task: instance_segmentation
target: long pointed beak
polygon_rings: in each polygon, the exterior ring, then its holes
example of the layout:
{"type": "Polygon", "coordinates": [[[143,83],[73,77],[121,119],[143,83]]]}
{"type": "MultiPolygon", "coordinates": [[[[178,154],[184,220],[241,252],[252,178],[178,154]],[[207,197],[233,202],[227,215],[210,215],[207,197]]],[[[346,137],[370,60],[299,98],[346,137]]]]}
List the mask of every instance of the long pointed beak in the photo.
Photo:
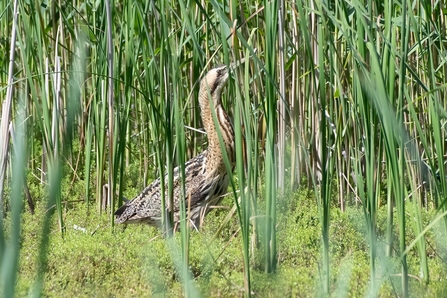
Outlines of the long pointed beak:
{"type": "Polygon", "coordinates": [[[232,71],[233,70],[239,66],[244,62],[246,58],[245,57],[235,62],[232,62],[229,67],[232,71]]]}
{"type": "MultiPolygon", "coordinates": [[[[251,56],[242,58],[238,61],[231,63],[229,67],[232,71],[233,70],[237,67],[244,63],[245,60],[251,56]]],[[[256,49],[254,49],[254,53],[256,53],[256,49]]]]}

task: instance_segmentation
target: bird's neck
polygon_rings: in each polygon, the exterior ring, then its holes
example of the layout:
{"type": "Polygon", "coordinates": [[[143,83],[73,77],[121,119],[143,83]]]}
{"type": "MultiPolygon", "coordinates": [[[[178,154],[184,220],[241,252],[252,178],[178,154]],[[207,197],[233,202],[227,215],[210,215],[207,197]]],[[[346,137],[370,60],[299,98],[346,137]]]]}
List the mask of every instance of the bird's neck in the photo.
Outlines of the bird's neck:
{"type": "Polygon", "coordinates": [[[208,137],[207,162],[207,169],[215,167],[217,171],[217,167],[224,169],[225,165],[219,140],[219,134],[220,134],[228,156],[230,163],[234,164],[235,160],[234,153],[234,131],[228,115],[221,105],[220,100],[214,98],[210,101],[206,93],[205,96],[201,96],[200,100],[202,120],[208,137]],[[216,126],[213,117],[213,111],[211,106],[214,110],[217,122],[216,126]]]}

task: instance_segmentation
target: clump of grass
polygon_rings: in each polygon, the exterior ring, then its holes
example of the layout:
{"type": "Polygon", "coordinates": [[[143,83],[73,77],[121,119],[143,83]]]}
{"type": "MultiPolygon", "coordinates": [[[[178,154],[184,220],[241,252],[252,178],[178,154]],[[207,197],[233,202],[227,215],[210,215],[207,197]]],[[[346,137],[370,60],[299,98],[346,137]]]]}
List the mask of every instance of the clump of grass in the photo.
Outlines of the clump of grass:
{"type": "MultiPolygon", "coordinates": [[[[57,228],[56,217],[52,221],[52,229],[48,249],[48,262],[44,282],[43,295],[55,297],[69,294],[75,296],[95,296],[99,294],[103,297],[118,296],[124,297],[135,296],[147,296],[151,291],[151,287],[144,269],[148,266],[142,260],[142,249],[151,237],[155,235],[155,231],[147,230],[142,226],[131,232],[110,234],[107,214],[99,215],[94,213],[89,215],[85,205],[79,205],[74,209],[69,209],[65,215],[65,221],[67,233],[62,237],[57,228]]],[[[44,213],[43,207],[38,206],[36,215],[32,216],[27,214],[23,217],[24,227],[22,242],[22,253],[20,261],[18,287],[16,292],[18,296],[26,296],[30,290],[35,273],[37,262],[36,248],[40,241],[40,222],[44,213]]]]}

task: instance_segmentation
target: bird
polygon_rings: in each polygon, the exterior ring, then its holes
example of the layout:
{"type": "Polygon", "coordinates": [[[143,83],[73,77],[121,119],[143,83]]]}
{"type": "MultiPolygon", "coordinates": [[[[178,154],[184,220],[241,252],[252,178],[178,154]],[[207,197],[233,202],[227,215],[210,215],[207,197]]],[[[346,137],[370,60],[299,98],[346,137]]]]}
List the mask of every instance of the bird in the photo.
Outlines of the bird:
{"type": "MultiPolygon", "coordinates": [[[[196,228],[200,227],[204,217],[211,209],[210,207],[217,205],[221,200],[227,189],[230,179],[224,161],[224,154],[219,139],[219,131],[233,172],[235,165],[235,151],[234,130],[227,113],[222,105],[221,96],[223,89],[227,83],[229,76],[229,67],[225,65],[220,65],[209,70],[200,82],[198,99],[201,111],[201,117],[208,140],[208,145],[207,149],[185,163],[185,183],[187,216],[190,220],[190,224],[196,228]],[[213,116],[213,109],[217,120],[216,126],[213,116]]],[[[119,224],[136,223],[146,223],[152,226],[161,227],[162,216],[161,203],[161,179],[157,178],[140,193],[115,211],[115,223],[119,224]]],[[[180,167],[176,167],[173,172],[173,200],[174,226],[178,226],[180,219],[181,187],[180,167]]],[[[165,198],[168,198],[166,185],[165,190],[165,198]]],[[[166,184],[168,179],[167,173],[164,178],[166,184]]]]}

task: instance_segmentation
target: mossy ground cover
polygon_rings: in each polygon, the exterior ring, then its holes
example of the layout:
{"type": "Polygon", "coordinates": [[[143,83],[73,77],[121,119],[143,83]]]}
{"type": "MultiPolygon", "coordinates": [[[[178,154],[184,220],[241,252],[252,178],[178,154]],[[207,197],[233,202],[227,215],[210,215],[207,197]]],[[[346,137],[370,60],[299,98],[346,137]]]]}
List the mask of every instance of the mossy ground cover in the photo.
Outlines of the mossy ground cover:
{"type": "MultiPolygon", "coordinates": [[[[59,232],[57,222],[53,220],[48,253],[48,261],[43,294],[50,297],[177,297],[182,295],[182,286],[174,259],[178,258],[180,251],[176,249],[180,242],[179,234],[175,235],[174,245],[169,245],[157,229],[144,225],[117,226],[112,231],[107,214],[98,215],[93,205],[89,206],[83,203],[77,203],[66,207],[65,217],[66,231],[64,235],[59,232]]],[[[319,209],[312,193],[302,190],[283,197],[278,224],[278,269],[276,274],[263,274],[261,253],[257,253],[256,242],[263,239],[253,239],[252,261],[252,290],[255,297],[308,297],[318,295],[322,290],[321,254],[319,209]]],[[[236,214],[215,238],[215,233],[229,212],[229,208],[222,208],[209,214],[200,232],[192,231],[190,242],[190,270],[197,291],[205,297],[243,297],[243,255],[238,220],[236,214]]],[[[364,297],[368,291],[370,270],[367,239],[361,209],[349,208],[344,214],[334,207],[331,213],[331,268],[332,292],[335,297],[364,297]]],[[[430,283],[426,286],[420,280],[417,253],[412,251],[409,256],[411,297],[444,297],[447,293],[447,277],[446,254],[442,244],[443,234],[429,233],[427,238],[430,267],[430,283]]],[[[41,223],[44,213],[44,207],[38,203],[35,216],[26,211],[23,215],[19,273],[17,295],[21,297],[29,293],[35,280],[41,231],[41,223]]],[[[384,257],[384,227],[385,211],[381,209],[379,219],[379,255],[377,260],[379,293],[380,297],[394,297],[399,295],[400,275],[399,259],[384,257]]],[[[224,206],[233,206],[233,197],[224,199],[224,206]]],[[[434,215],[427,212],[424,216],[427,221],[434,215]]],[[[414,237],[409,229],[409,242],[414,237]]]]}

